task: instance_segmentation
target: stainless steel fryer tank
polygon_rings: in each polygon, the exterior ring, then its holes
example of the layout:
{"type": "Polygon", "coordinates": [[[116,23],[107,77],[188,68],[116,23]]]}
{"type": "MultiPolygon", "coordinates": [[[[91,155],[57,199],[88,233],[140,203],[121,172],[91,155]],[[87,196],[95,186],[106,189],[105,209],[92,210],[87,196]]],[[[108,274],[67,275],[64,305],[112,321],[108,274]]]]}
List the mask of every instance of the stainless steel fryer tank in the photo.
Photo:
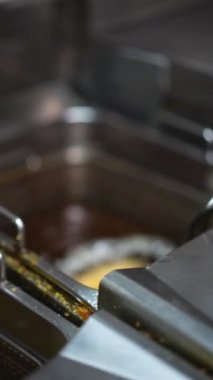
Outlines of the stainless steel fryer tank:
{"type": "Polygon", "coordinates": [[[62,118],[53,124],[28,127],[23,128],[20,133],[14,134],[11,139],[0,140],[0,200],[3,205],[24,218],[25,222],[35,211],[52,210],[55,206],[65,203],[86,203],[114,213],[127,220],[133,221],[135,225],[142,227],[146,232],[162,234],[176,241],[180,241],[190,221],[208,197],[205,191],[187,183],[176,176],[176,171],[180,173],[180,167],[184,172],[189,171],[189,177],[193,170],[199,170],[199,166],[183,157],[175,151],[171,152],[165,144],[157,145],[154,133],[152,129],[138,127],[120,116],[108,113],[85,106],[67,108],[62,118]],[[163,169],[167,161],[167,170],[163,169]]]}

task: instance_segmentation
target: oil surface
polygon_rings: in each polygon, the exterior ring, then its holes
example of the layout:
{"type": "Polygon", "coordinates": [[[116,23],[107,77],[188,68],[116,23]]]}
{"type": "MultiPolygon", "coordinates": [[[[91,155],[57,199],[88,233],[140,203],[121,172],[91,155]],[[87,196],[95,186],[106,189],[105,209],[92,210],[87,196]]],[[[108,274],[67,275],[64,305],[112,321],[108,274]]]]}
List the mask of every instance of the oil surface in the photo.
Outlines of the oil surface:
{"type": "Polygon", "coordinates": [[[80,244],[89,240],[98,239],[106,237],[115,237],[124,236],[133,233],[137,233],[144,232],[144,230],[128,220],[121,217],[108,211],[103,210],[95,206],[77,203],[67,203],[57,205],[52,209],[48,209],[35,213],[25,220],[26,226],[27,246],[36,252],[48,254],[48,258],[55,259],[61,257],[68,249],[73,248],[80,244]]]}
{"type": "Polygon", "coordinates": [[[77,274],[74,278],[81,283],[87,286],[98,289],[100,281],[105,275],[114,270],[121,269],[135,268],[139,267],[143,267],[147,265],[146,261],[139,258],[123,258],[125,259],[120,259],[112,262],[112,261],[105,263],[101,264],[96,267],[91,268],[80,274],[77,274]]]}

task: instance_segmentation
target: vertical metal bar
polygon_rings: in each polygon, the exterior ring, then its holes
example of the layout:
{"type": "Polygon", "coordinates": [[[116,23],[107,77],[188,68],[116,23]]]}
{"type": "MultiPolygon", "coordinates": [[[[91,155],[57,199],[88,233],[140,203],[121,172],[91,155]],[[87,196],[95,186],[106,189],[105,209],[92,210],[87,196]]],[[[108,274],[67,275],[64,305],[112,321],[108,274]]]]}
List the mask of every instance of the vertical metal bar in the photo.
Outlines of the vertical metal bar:
{"type": "Polygon", "coordinates": [[[2,251],[0,251],[0,283],[4,282],[6,279],[6,269],[4,257],[2,251]]]}
{"type": "Polygon", "coordinates": [[[2,206],[0,206],[0,218],[2,214],[6,219],[7,219],[15,226],[16,230],[16,235],[14,239],[16,251],[20,252],[24,249],[25,245],[25,227],[23,222],[21,218],[17,216],[2,206]]]}

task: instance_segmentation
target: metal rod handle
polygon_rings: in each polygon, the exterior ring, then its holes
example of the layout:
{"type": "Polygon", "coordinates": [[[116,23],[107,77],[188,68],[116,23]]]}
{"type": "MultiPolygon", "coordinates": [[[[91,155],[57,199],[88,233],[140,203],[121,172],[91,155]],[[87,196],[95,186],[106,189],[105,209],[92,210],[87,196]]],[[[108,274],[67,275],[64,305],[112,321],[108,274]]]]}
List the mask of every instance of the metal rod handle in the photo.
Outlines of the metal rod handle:
{"type": "Polygon", "coordinates": [[[6,279],[6,268],[5,263],[4,256],[1,250],[0,253],[0,283],[4,282],[6,279]]]}
{"type": "Polygon", "coordinates": [[[9,220],[15,227],[16,229],[16,233],[15,237],[13,237],[17,251],[19,252],[23,251],[23,250],[25,246],[25,227],[23,222],[22,219],[11,212],[7,209],[2,206],[0,206],[0,217],[2,216],[9,220]]]}

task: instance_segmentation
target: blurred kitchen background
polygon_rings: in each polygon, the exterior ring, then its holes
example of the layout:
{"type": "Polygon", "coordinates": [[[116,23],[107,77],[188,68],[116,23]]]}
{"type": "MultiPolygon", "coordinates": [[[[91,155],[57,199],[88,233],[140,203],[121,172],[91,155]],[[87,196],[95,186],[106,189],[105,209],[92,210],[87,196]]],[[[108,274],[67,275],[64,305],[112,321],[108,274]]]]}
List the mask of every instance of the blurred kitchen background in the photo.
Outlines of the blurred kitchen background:
{"type": "Polygon", "coordinates": [[[116,238],[136,234],[160,235],[176,244],[182,243],[185,232],[193,217],[201,209],[212,192],[213,186],[212,166],[213,162],[213,42],[213,2],[205,0],[49,0],[0,0],[0,203],[23,217],[26,223],[28,247],[46,253],[55,258],[67,255],[79,244],[95,239],[116,238]]]}

